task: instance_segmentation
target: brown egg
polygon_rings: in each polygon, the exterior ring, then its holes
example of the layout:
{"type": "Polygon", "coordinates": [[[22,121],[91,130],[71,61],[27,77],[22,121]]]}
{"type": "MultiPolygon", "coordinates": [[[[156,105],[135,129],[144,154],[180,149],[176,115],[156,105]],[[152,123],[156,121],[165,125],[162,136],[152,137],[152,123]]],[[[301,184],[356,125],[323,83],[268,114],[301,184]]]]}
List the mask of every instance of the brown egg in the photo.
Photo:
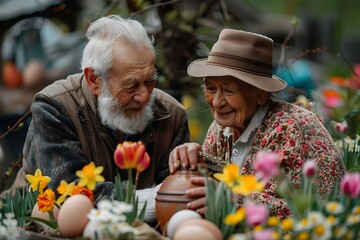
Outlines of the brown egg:
{"type": "Polygon", "coordinates": [[[59,211],[58,218],[58,226],[60,231],[63,236],[67,237],[71,237],[82,236],[83,231],[86,225],[89,221],[87,215],[91,210],[94,207],[92,202],[89,198],[81,194],[77,194],[72,196],[65,200],[59,211]]]}
{"type": "Polygon", "coordinates": [[[185,222],[180,225],[175,232],[174,237],[173,235],[173,240],[187,240],[191,239],[204,240],[223,240],[223,237],[221,232],[217,226],[213,223],[207,220],[203,219],[193,219],[185,222]]]}

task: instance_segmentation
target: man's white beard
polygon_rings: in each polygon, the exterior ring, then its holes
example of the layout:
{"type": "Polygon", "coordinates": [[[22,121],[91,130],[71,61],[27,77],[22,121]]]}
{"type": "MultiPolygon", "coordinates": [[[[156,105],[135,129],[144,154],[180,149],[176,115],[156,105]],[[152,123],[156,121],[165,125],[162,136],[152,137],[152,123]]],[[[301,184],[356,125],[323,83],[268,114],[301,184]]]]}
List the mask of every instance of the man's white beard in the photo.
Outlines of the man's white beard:
{"type": "Polygon", "coordinates": [[[133,112],[130,117],[125,115],[124,110],[129,109],[134,109],[139,107],[139,104],[132,102],[129,103],[125,108],[120,105],[117,100],[112,97],[107,90],[107,86],[105,86],[102,91],[102,92],[98,97],[98,111],[100,115],[101,122],[105,125],[114,130],[119,130],[127,134],[134,134],[143,132],[146,127],[153,119],[154,115],[152,107],[154,100],[153,95],[150,95],[150,101],[144,109],[144,107],[138,112],[133,112]]]}

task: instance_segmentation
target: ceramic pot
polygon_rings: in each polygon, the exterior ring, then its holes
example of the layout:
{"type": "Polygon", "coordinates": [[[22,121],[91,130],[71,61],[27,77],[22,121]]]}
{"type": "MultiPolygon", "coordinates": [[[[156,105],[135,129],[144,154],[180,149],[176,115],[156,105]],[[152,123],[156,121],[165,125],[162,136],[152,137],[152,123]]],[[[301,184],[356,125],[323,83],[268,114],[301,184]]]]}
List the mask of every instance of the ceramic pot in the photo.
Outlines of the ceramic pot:
{"type": "Polygon", "coordinates": [[[202,176],[202,174],[197,171],[191,170],[177,170],[174,174],[170,175],[164,180],[162,185],[157,193],[155,206],[155,210],[156,218],[161,229],[164,234],[165,228],[166,230],[166,225],[174,213],[180,210],[187,209],[186,207],[187,203],[197,199],[195,198],[190,198],[186,196],[186,190],[199,186],[191,183],[191,178],[197,176],[202,176]]]}

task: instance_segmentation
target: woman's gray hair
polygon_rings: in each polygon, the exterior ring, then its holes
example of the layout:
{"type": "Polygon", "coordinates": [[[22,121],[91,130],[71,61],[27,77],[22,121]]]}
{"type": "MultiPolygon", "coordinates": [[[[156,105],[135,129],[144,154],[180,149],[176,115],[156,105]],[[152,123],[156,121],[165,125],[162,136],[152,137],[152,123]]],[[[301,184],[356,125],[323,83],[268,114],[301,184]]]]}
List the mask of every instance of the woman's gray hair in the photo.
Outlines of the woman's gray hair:
{"type": "Polygon", "coordinates": [[[113,51],[114,43],[118,41],[125,41],[132,44],[147,47],[155,53],[155,51],[152,40],[148,36],[146,31],[142,25],[137,21],[132,19],[126,19],[116,15],[110,15],[112,16],[103,17],[97,20],[90,25],[85,35],[88,40],[83,52],[81,67],[83,71],[87,66],[93,69],[95,74],[105,79],[108,77],[108,73],[113,61],[113,51]]]}

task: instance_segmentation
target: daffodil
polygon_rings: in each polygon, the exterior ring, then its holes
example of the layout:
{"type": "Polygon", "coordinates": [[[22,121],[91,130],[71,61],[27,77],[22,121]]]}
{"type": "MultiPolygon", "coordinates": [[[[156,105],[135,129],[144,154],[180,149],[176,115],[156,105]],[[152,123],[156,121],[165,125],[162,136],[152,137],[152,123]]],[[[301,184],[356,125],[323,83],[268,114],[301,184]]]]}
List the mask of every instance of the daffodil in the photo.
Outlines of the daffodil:
{"type": "Polygon", "coordinates": [[[294,224],[294,220],[290,218],[286,218],[282,220],[281,223],[281,227],[284,232],[287,232],[293,230],[294,224]]]}
{"type": "Polygon", "coordinates": [[[61,180],[60,184],[57,189],[57,192],[62,195],[57,199],[56,203],[59,204],[63,203],[66,197],[72,195],[72,193],[71,193],[75,186],[75,182],[71,182],[69,185],[66,181],[62,180],[61,180]]]}
{"type": "Polygon", "coordinates": [[[232,192],[246,196],[250,195],[248,194],[259,192],[263,190],[264,186],[264,184],[258,181],[256,177],[253,175],[248,175],[246,176],[241,176],[241,177],[238,182],[238,184],[232,187],[232,192]]]}
{"type": "Polygon", "coordinates": [[[229,164],[223,169],[223,173],[216,173],[212,176],[218,180],[225,183],[227,186],[231,187],[235,185],[235,183],[241,179],[240,173],[240,169],[238,165],[236,164],[229,164]]]}
{"type": "Polygon", "coordinates": [[[267,224],[272,227],[274,227],[278,226],[279,222],[280,224],[280,219],[278,217],[274,216],[270,216],[267,221],[267,224]]]}
{"type": "Polygon", "coordinates": [[[47,176],[42,176],[42,173],[40,169],[37,169],[34,175],[28,174],[26,176],[27,181],[30,183],[29,192],[31,188],[34,193],[38,189],[41,195],[43,193],[43,189],[46,188],[47,184],[51,181],[51,178],[47,176]]]}
{"type": "Polygon", "coordinates": [[[225,217],[224,222],[225,224],[230,225],[235,225],[242,221],[245,217],[245,208],[241,207],[235,213],[231,214],[229,214],[225,217]]]}
{"type": "Polygon", "coordinates": [[[98,182],[103,182],[105,181],[104,177],[100,175],[102,173],[103,169],[103,167],[102,166],[96,167],[94,163],[95,162],[90,162],[90,163],[86,165],[80,170],[76,171],[76,175],[80,178],[80,180],[78,184],[80,186],[86,186],[88,189],[93,190],[95,189],[97,181],[98,182]]]}

